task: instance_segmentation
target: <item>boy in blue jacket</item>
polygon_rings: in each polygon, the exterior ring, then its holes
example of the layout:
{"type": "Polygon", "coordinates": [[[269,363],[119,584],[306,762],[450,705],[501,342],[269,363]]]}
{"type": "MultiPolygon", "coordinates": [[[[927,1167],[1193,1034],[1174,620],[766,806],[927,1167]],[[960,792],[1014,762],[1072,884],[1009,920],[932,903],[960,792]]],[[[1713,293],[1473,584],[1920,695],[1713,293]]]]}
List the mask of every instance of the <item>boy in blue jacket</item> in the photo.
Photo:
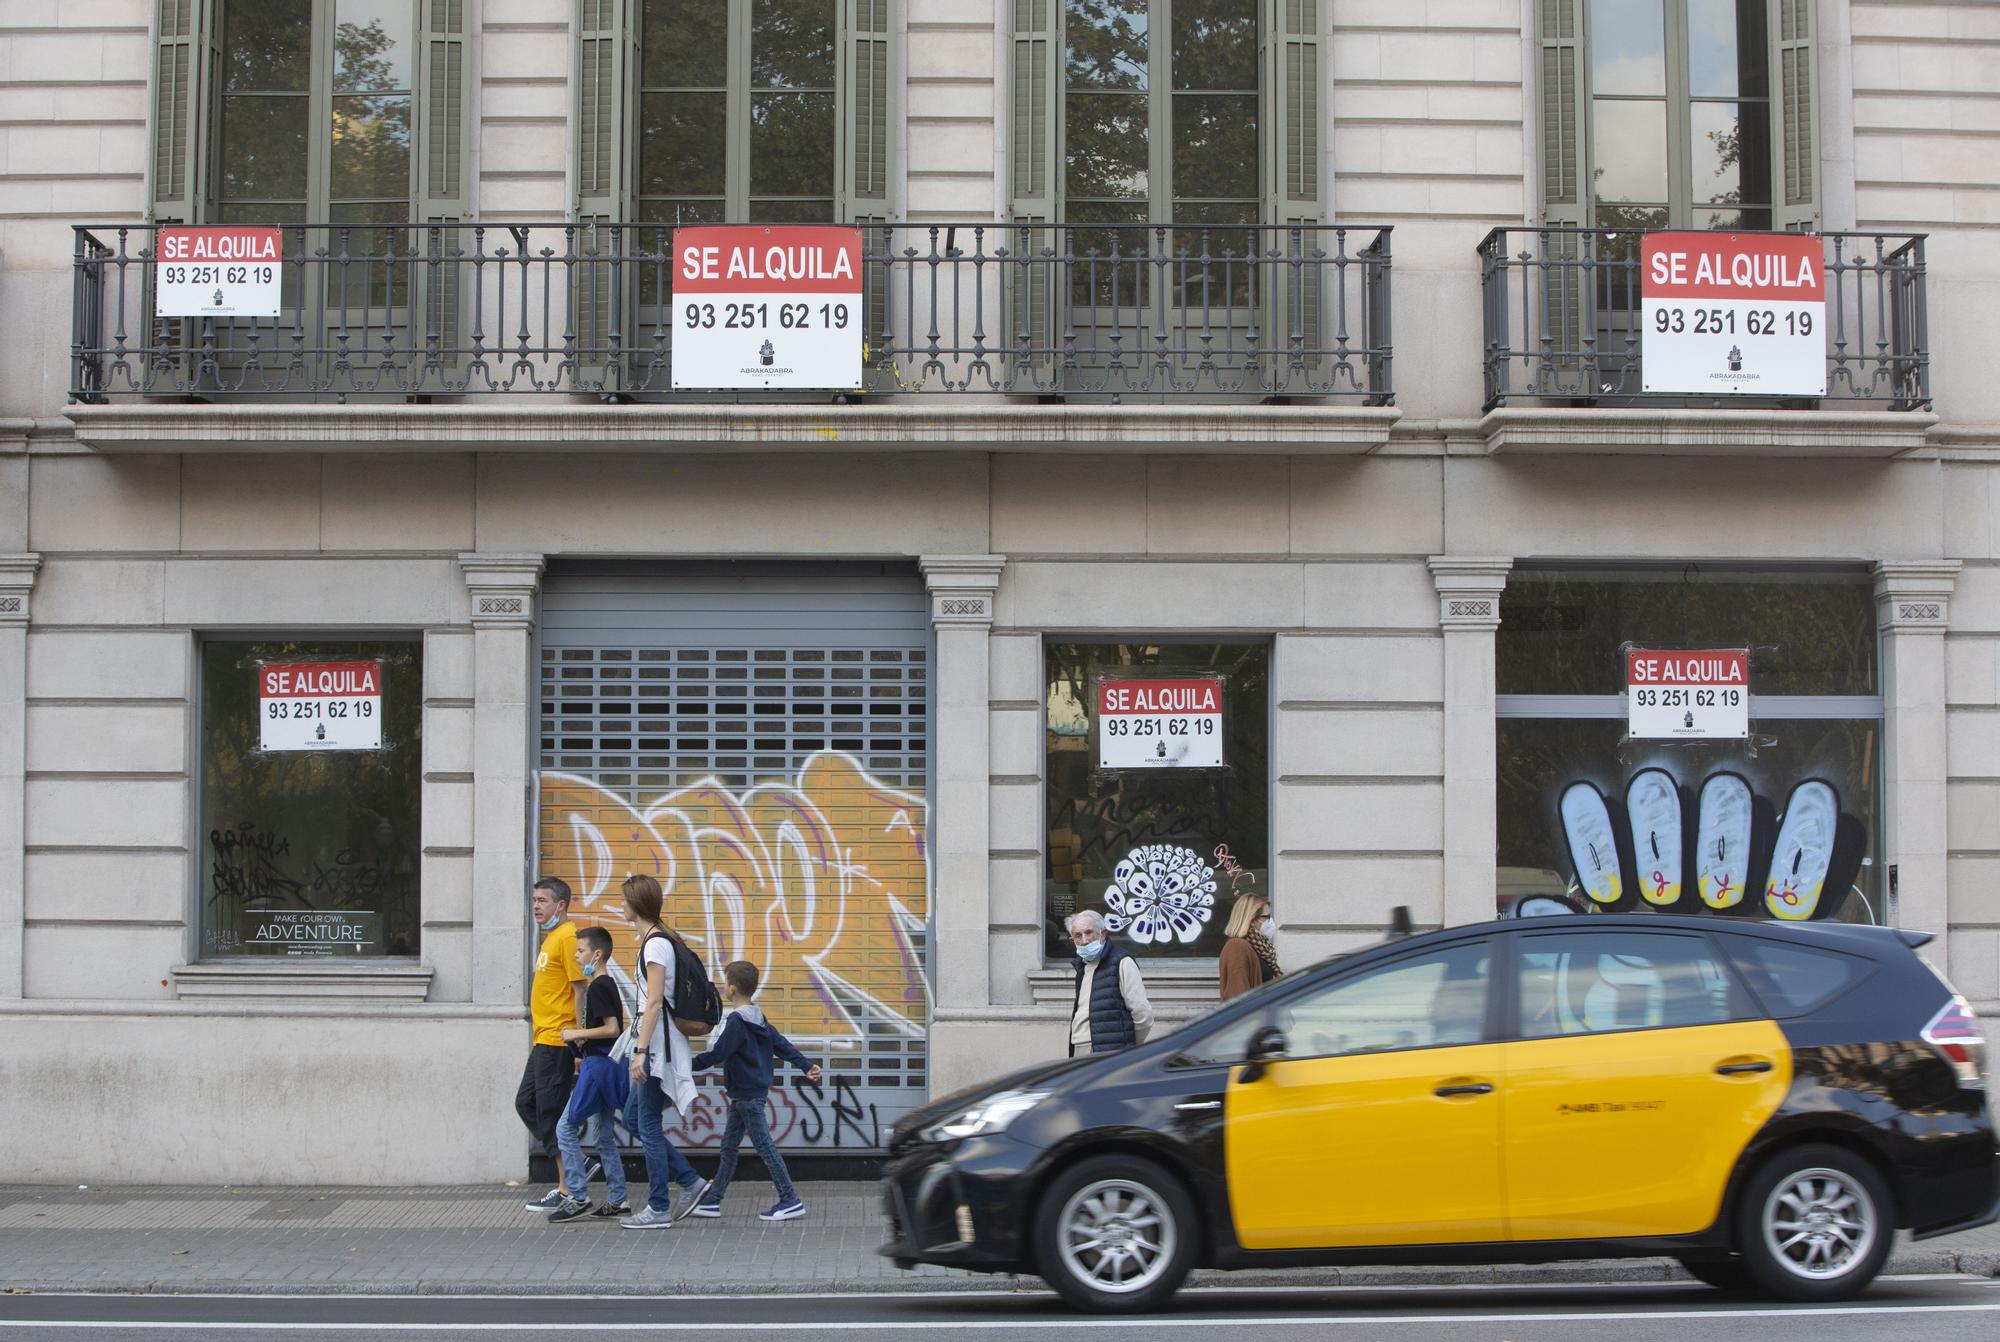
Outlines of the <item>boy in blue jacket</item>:
{"type": "Polygon", "coordinates": [[[713,1047],[692,1060],[694,1072],[721,1066],[730,1109],[723,1135],[717,1173],[692,1215],[711,1219],[721,1216],[721,1203],[737,1167],[739,1146],[746,1132],[776,1185],[778,1202],[758,1218],[771,1223],[803,1217],[805,1208],[789,1178],[788,1170],[770,1135],[766,1114],[767,1093],[774,1079],[774,1054],[804,1071],[809,1081],[817,1082],[822,1072],[766,1020],[753,1000],[759,985],[759,968],[749,961],[734,961],[724,966],[724,1000],[731,1010],[713,1047]]]}

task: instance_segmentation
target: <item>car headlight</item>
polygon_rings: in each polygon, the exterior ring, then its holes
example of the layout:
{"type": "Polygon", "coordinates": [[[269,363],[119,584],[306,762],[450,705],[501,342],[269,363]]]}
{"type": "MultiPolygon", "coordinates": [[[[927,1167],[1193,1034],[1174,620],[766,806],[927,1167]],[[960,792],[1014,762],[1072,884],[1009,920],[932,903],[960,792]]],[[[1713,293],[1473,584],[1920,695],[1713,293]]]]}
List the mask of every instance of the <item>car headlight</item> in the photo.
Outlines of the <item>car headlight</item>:
{"type": "Polygon", "coordinates": [[[1003,1131],[1016,1119],[1048,1096],[1048,1091],[1004,1091],[987,1098],[927,1130],[925,1136],[934,1141],[953,1140],[1003,1131]]]}

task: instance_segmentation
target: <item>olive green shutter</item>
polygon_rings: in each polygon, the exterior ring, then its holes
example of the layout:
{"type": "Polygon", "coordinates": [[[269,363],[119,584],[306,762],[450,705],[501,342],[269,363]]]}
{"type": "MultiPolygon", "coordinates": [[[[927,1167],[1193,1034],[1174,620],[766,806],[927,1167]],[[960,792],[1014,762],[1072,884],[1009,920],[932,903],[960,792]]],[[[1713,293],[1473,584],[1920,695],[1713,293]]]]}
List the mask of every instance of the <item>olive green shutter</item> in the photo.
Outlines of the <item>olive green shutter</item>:
{"type": "MultiPolygon", "coordinates": [[[[1541,219],[1548,226],[1580,226],[1592,223],[1585,110],[1588,96],[1584,0],[1536,0],[1541,162],[1541,219]]],[[[1541,274],[1542,328],[1550,339],[1555,362],[1538,364],[1544,377],[1557,377],[1573,391],[1585,389],[1586,373],[1576,358],[1592,321],[1590,292],[1582,270],[1573,265],[1583,257],[1586,241],[1574,235],[1550,234],[1541,252],[1551,264],[1541,274]]],[[[1550,395],[1554,388],[1533,389],[1550,395]]],[[[1535,328],[1530,314],[1527,330],[1535,328]]]]}
{"type": "Polygon", "coordinates": [[[1324,375],[1321,358],[1308,352],[1325,348],[1326,263],[1318,255],[1333,256],[1335,240],[1316,226],[1326,221],[1323,140],[1322,62],[1326,51],[1321,18],[1331,0],[1275,0],[1267,12],[1265,171],[1266,222],[1291,226],[1285,231],[1263,235],[1263,251],[1301,259],[1301,264],[1276,263],[1263,270],[1269,298],[1269,326],[1263,343],[1275,360],[1265,376],[1271,389],[1281,393],[1296,383],[1316,381],[1324,375]]]}
{"type": "Polygon", "coordinates": [[[1774,188],[1774,227],[1781,230],[1812,231],[1819,227],[1819,140],[1814,89],[1816,73],[1814,6],[1811,0],[1771,0],[1773,34],[1771,87],[1775,94],[1773,136],[1777,149],[1778,172],[1774,188]]]}
{"type": "Polygon", "coordinates": [[[150,208],[153,222],[203,222],[210,213],[205,188],[209,93],[219,72],[219,39],[215,0],[158,0],[154,55],[153,154],[150,208]]]}
{"type": "Polygon", "coordinates": [[[1016,392],[1055,391],[1058,318],[1052,300],[1063,292],[1058,261],[1037,259],[1043,251],[1067,251],[1061,233],[1036,227],[1060,220],[1062,191],[1061,120],[1064,57],[1062,0],[1012,0],[1010,160],[1011,228],[998,244],[1024,260],[1008,268],[1003,343],[1017,352],[1006,375],[1016,392]]]}
{"type": "MultiPolygon", "coordinates": [[[[890,216],[891,0],[843,0],[841,34],[843,65],[840,86],[844,132],[841,149],[841,220],[864,226],[863,257],[885,250],[879,226],[890,216]]],[[[885,266],[864,264],[863,336],[870,366],[869,383],[893,391],[895,380],[874,352],[883,345],[889,302],[889,279],[885,266]]]]}
{"type": "Polygon", "coordinates": [[[640,0],[580,0],[577,77],[578,105],[577,205],[577,266],[573,283],[574,326],[578,343],[579,376],[586,388],[615,392],[624,389],[622,351],[633,347],[632,324],[638,267],[616,259],[632,255],[639,237],[628,225],[633,217],[632,138],[636,117],[640,0]]]}
{"type": "Polygon", "coordinates": [[[422,0],[416,104],[415,202],[417,223],[434,226],[421,229],[411,241],[418,255],[418,329],[412,334],[443,363],[453,362],[447,352],[461,343],[461,263],[452,258],[464,251],[464,237],[456,226],[466,218],[466,147],[469,91],[466,78],[467,0],[422,0]]]}

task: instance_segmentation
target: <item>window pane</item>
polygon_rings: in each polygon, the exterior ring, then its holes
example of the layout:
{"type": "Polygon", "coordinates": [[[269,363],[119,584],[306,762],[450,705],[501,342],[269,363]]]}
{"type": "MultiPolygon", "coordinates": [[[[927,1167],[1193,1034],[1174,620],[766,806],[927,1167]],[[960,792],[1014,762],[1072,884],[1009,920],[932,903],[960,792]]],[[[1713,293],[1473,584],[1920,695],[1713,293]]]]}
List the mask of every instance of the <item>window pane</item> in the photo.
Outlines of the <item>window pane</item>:
{"type": "Polygon", "coordinates": [[[1772,228],[1772,211],[1764,207],[1738,209],[1695,210],[1692,216],[1693,226],[1698,229],[1729,230],[1768,230],[1772,228]]]}
{"type": "Polygon", "coordinates": [[[1489,944],[1481,941],[1419,956],[1286,1000],[1276,1007],[1276,1024],[1286,1035],[1286,1055],[1294,1059],[1472,1044],[1483,1040],[1489,973],[1489,944]]]}
{"type": "Polygon", "coordinates": [[[832,88],[835,82],[835,11],[831,0],[756,0],[753,6],[751,80],[752,88],[832,88]]]}
{"type": "Polygon", "coordinates": [[[1752,937],[1730,938],[1727,944],[1737,965],[1742,969],[1764,1006],[1778,1016],[1796,1016],[1816,1009],[1853,984],[1872,968],[1871,961],[1829,950],[1788,945],[1752,937]]]}
{"type": "Polygon", "coordinates": [[[1689,77],[1690,91],[1693,97],[1720,96],[1765,97],[1768,92],[1767,12],[1765,0],[1687,0],[1689,77]]]}
{"type": "Polygon", "coordinates": [[[1785,814],[1801,785],[1817,780],[1832,788],[1837,813],[1814,916],[1843,922],[1884,923],[1879,834],[1882,722],[1868,719],[1779,720],[1752,718],[1753,751],[1748,742],[1626,742],[1624,719],[1501,719],[1497,722],[1497,898],[1566,894],[1589,912],[1604,909],[1585,894],[1577,865],[1597,843],[1603,868],[1616,875],[1620,898],[1611,911],[1771,918],[1764,897],[1785,814]],[[1671,843],[1654,855],[1649,832],[1635,845],[1627,794],[1635,775],[1652,768],[1666,771],[1676,787],[1681,820],[1678,866],[1671,843]],[[1577,782],[1593,786],[1602,800],[1595,823],[1577,806],[1574,846],[1565,828],[1563,796],[1577,782]],[[1641,898],[1638,891],[1663,887],[1679,899],[1664,907],[1641,898]]]}
{"type": "Polygon", "coordinates": [[[750,188],[752,195],[830,196],[833,192],[837,101],[832,93],[763,93],[751,99],[750,188]]]}
{"type": "Polygon", "coordinates": [[[1268,690],[1270,650],[1268,643],[1086,644],[1051,642],[1045,650],[1047,727],[1045,745],[1048,866],[1045,905],[1045,952],[1052,961],[1067,961],[1073,953],[1063,934],[1063,920],[1085,907],[1135,920],[1115,933],[1135,955],[1212,959],[1219,953],[1235,889],[1270,896],[1268,807],[1268,690]],[[1101,674],[1223,676],[1223,770],[1094,769],[1095,694],[1101,674]],[[1159,924],[1157,940],[1138,941],[1139,917],[1155,904],[1130,867],[1121,879],[1119,866],[1141,848],[1172,850],[1147,854],[1186,876],[1208,871],[1192,888],[1205,891],[1187,906],[1193,921],[1159,924]],[[1232,874],[1216,852],[1223,846],[1241,874],[1232,874]]]}
{"type": "Polygon", "coordinates": [[[1586,931],[1525,937],[1520,944],[1518,992],[1520,1031],[1523,1038],[1543,1038],[1620,1030],[1680,1028],[1723,1023],[1744,1016],[1730,977],[1703,937],[1643,932],[1620,933],[1586,931]]]}
{"type": "Polygon", "coordinates": [[[407,0],[339,0],[336,10],[334,92],[396,92],[410,90],[411,7],[407,0]]]}
{"type": "Polygon", "coordinates": [[[312,16],[312,0],[236,0],[225,7],[223,81],[225,92],[270,91],[305,92],[310,85],[312,16]]]}
{"type": "Polygon", "coordinates": [[[1665,23],[1660,0],[1590,0],[1591,85],[1597,94],[1638,95],[1661,95],[1665,93],[1665,23]]]}
{"type": "MultiPolygon", "coordinates": [[[[1177,94],[1173,96],[1174,192],[1177,200],[1188,198],[1255,198],[1258,193],[1258,96],[1254,94],[1177,94]]],[[[1186,217],[1176,208],[1175,219],[1186,217]]]]}
{"type": "Polygon", "coordinates": [[[208,643],[202,645],[202,840],[199,857],[201,950],[206,955],[416,956],[418,952],[422,679],[420,644],[408,641],[208,643]],[[382,749],[332,752],[262,750],[257,667],[264,661],[381,661],[382,749]]]}
{"type": "Polygon", "coordinates": [[[1066,98],[1066,187],[1071,200],[1112,198],[1145,199],[1149,191],[1148,144],[1148,107],[1146,95],[1071,94],[1066,98]]]}
{"type": "Polygon", "coordinates": [[[1067,83],[1069,89],[1092,89],[1142,91],[1149,87],[1148,0],[1067,0],[1065,28],[1067,83]]]}
{"type": "MultiPolygon", "coordinates": [[[[711,224],[727,222],[724,202],[718,198],[695,200],[643,200],[639,206],[641,220],[648,223],[681,224],[711,224]]],[[[661,255],[671,255],[670,250],[660,248],[661,255]]],[[[647,245],[652,249],[652,238],[647,238],[647,245]]]]}
{"type": "Polygon", "coordinates": [[[1498,689],[1501,694],[1623,694],[1623,645],[1695,648],[1752,647],[1750,691],[1766,695],[1854,695],[1877,693],[1877,634],[1873,589],[1864,574],[1755,574],[1688,566],[1662,570],[1521,570],[1511,575],[1501,600],[1502,622],[1496,645],[1498,689]]]}
{"type": "Polygon", "coordinates": [[[1159,247],[1159,231],[1145,225],[1149,211],[1147,202],[1105,202],[1083,201],[1070,204],[1066,216],[1074,226],[1103,222],[1133,225],[1129,227],[1073,227],[1066,235],[1071,254],[1077,259],[1070,269],[1074,302],[1084,306],[1112,305],[1123,309],[1146,300],[1154,267],[1146,260],[1159,247]]]}
{"type": "Polygon", "coordinates": [[[1768,106],[1763,103],[1695,102],[1690,107],[1692,182],[1692,199],[1696,202],[1722,205],[1769,204],[1772,171],[1768,131],[1768,106]]]}
{"type": "Polygon", "coordinates": [[[1176,0],[1172,12],[1172,87],[1177,90],[1253,90],[1257,87],[1259,63],[1258,0],[1176,0]]]}
{"type": "Polygon", "coordinates": [[[639,190],[642,195],[687,194],[720,195],[724,189],[726,142],[726,94],[716,93],[649,93],[641,95],[639,190]]]}
{"type": "Polygon", "coordinates": [[[335,202],[355,199],[407,201],[410,185],[411,145],[411,99],[407,96],[369,95],[345,95],[332,97],[331,195],[335,202]]]}
{"type": "Polygon", "coordinates": [[[220,136],[221,181],[220,193],[224,199],[305,199],[307,187],[307,129],[310,108],[306,96],[230,96],[223,99],[220,136]]]}
{"type": "Polygon", "coordinates": [[[1666,104],[1662,102],[1595,99],[1592,107],[1594,143],[1600,147],[1593,189],[1598,201],[1653,203],[1667,202],[1666,104]]]}
{"type": "Polygon", "coordinates": [[[649,88],[720,88],[726,80],[723,54],[727,44],[728,0],[646,0],[643,14],[641,76],[643,85],[649,88]]]}
{"type": "MultiPolygon", "coordinates": [[[[377,314],[387,307],[407,304],[411,274],[410,247],[424,245],[419,232],[404,228],[350,227],[331,230],[324,235],[331,259],[315,270],[326,278],[326,301],[330,308],[345,309],[353,321],[363,320],[360,314],[371,309],[377,314]]],[[[400,220],[408,214],[405,200],[336,202],[330,206],[330,223],[351,225],[380,225],[400,220]]],[[[353,339],[373,339],[373,332],[355,332],[353,339]]]]}
{"type": "Polygon", "coordinates": [[[759,223],[827,223],[835,218],[832,198],[812,199],[786,199],[774,200],[753,198],[750,204],[749,221],[759,223]]]}

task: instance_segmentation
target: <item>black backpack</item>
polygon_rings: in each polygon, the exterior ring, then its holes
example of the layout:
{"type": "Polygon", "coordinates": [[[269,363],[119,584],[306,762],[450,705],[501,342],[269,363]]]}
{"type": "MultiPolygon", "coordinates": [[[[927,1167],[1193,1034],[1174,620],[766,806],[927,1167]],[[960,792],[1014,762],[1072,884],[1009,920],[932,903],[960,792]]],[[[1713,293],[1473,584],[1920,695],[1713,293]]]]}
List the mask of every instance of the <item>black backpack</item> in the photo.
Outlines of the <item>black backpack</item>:
{"type": "MultiPolygon", "coordinates": [[[[680,1033],[692,1037],[704,1037],[711,1033],[720,1021],[722,1010],[720,995],[710,978],[700,957],[676,934],[665,930],[664,935],[672,942],[674,961],[674,982],[670,1000],[665,1003],[666,1013],[680,1033]]],[[[641,969],[644,964],[642,942],[641,969]]]]}

